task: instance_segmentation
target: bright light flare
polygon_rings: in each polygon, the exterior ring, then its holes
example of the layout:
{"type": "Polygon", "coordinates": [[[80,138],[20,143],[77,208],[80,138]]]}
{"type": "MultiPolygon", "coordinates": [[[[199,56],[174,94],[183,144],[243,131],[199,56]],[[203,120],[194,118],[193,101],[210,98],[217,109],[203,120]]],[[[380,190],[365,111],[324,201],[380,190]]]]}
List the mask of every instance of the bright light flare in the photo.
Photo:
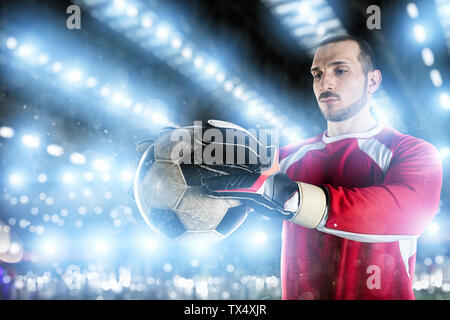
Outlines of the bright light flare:
{"type": "Polygon", "coordinates": [[[123,170],[121,174],[121,178],[124,182],[128,182],[132,181],[133,177],[133,172],[132,172],[129,170],[123,170]]]}
{"type": "Polygon", "coordinates": [[[265,233],[263,232],[258,232],[254,234],[252,238],[252,242],[257,245],[262,245],[266,243],[267,239],[267,237],[265,233]]]}
{"type": "Polygon", "coordinates": [[[427,37],[425,28],[422,25],[418,24],[416,25],[415,25],[413,29],[414,35],[416,39],[417,42],[422,43],[426,41],[427,37]]]}
{"type": "Polygon", "coordinates": [[[21,174],[17,173],[12,173],[9,177],[9,182],[13,185],[17,186],[22,184],[23,182],[23,178],[21,174]]]}
{"type": "Polygon", "coordinates": [[[77,152],[73,152],[70,156],[70,162],[77,165],[82,165],[86,163],[86,157],[81,153],[77,152]]]}
{"type": "Polygon", "coordinates": [[[95,247],[95,251],[99,254],[106,254],[109,250],[109,245],[107,241],[103,240],[98,240],[95,244],[94,249],[95,247]]]}
{"type": "Polygon", "coordinates": [[[110,170],[110,166],[109,162],[103,159],[95,159],[92,164],[93,168],[98,171],[105,172],[110,170]]]}
{"type": "Polygon", "coordinates": [[[62,147],[58,145],[53,144],[49,144],[46,149],[49,154],[53,156],[58,157],[64,154],[64,151],[62,147]]]}
{"type": "Polygon", "coordinates": [[[58,62],[54,62],[51,66],[51,68],[52,72],[57,73],[59,73],[62,69],[63,66],[62,63],[57,61],[58,62]]]}
{"type": "Polygon", "coordinates": [[[31,135],[24,135],[22,138],[22,142],[27,146],[32,148],[36,148],[39,147],[40,143],[40,141],[39,137],[31,135]]]}
{"type": "Polygon", "coordinates": [[[1,126],[3,127],[0,127],[0,137],[5,138],[11,138],[13,137],[15,133],[13,128],[5,126],[1,126]]]}
{"type": "Polygon", "coordinates": [[[80,70],[76,69],[73,69],[69,71],[67,75],[67,80],[70,82],[75,83],[81,80],[82,76],[82,72],[80,70]]]}
{"type": "Polygon", "coordinates": [[[12,37],[8,37],[6,41],[6,47],[11,50],[15,49],[17,47],[18,43],[16,38],[12,37]]]}
{"type": "Polygon", "coordinates": [[[448,158],[450,155],[450,148],[448,147],[441,147],[439,150],[440,155],[442,159],[448,158]]]}
{"type": "Polygon", "coordinates": [[[444,92],[440,94],[440,103],[443,109],[446,110],[450,110],[450,97],[448,93],[444,92]]]}
{"type": "Polygon", "coordinates": [[[419,16],[419,12],[417,7],[415,3],[409,3],[406,8],[407,12],[410,17],[414,19],[418,17],[419,16]]]}
{"type": "Polygon", "coordinates": [[[189,47],[185,47],[181,50],[181,54],[183,58],[188,59],[188,60],[192,58],[193,54],[193,50],[189,47]]]}
{"type": "Polygon", "coordinates": [[[426,227],[426,232],[430,235],[437,235],[439,232],[440,227],[438,223],[436,222],[431,222],[427,228],[426,227]]]}
{"type": "Polygon", "coordinates": [[[162,25],[158,27],[156,31],[156,35],[158,38],[163,40],[168,38],[169,32],[169,28],[167,26],[163,25],[162,25]]]}
{"type": "Polygon", "coordinates": [[[66,184],[70,184],[74,182],[75,178],[73,174],[69,173],[64,173],[62,177],[62,181],[66,184]]]}
{"type": "Polygon", "coordinates": [[[29,57],[33,54],[35,50],[32,46],[24,44],[25,45],[21,45],[18,49],[18,55],[23,58],[29,57]]]}
{"type": "Polygon", "coordinates": [[[52,240],[48,240],[43,243],[42,248],[43,253],[48,256],[52,256],[56,254],[58,249],[56,243],[54,242],[57,242],[52,240]]]}

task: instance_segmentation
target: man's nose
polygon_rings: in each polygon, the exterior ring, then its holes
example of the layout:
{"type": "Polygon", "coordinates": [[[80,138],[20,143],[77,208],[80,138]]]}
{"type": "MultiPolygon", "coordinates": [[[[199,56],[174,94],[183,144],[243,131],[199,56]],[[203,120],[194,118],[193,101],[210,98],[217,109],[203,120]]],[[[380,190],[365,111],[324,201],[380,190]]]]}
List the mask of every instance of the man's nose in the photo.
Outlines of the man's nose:
{"type": "Polygon", "coordinates": [[[328,72],[324,72],[322,76],[321,82],[320,85],[320,89],[322,92],[327,91],[332,91],[334,88],[335,84],[335,80],[333,76],[333,75],[328,72]]]}

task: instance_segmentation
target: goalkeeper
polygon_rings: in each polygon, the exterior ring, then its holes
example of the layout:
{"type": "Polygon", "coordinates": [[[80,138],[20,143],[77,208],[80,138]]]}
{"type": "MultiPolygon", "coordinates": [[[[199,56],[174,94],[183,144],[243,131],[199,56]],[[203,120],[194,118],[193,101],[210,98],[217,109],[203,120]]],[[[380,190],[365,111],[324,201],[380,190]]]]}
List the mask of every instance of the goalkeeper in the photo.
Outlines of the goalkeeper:
{"type": "Polygon", "coordinates": [[[202,185],[214,196],[247,199],[254,210],[268,212],[283,218],[281,273],[283,299],[414,299],[413,284],[417,239],[438,210],[442,180],[442,165],[437,151],[431,144],[382,125],[373,118],[370,111],[370,99],[381,83],[381,72],[374,67],[374,53],[365,41],[352,36],[340,36],[327,39],[319,45],[312,63],[313,90],[322,114],[327,121],[327,131],[310,139],[289,145],[280,149],[280,172],[272,175],[243,174],[203,178],[202,185]]]}

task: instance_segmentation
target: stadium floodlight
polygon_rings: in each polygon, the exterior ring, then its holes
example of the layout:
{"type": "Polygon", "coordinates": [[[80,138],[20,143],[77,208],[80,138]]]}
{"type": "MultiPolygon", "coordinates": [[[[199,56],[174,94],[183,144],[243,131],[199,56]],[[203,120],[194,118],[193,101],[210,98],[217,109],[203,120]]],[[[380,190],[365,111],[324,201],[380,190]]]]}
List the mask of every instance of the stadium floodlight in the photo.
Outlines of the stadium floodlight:
{"type": "Polygon", "coordinates": [[[315,49],[325,35],[329,36],[347,34],[347,32],[340,21],[335,14],[333,10],[326,1],[291,0],[283,1],[261,0],[265,5],[295,39],[298,44],[311,56],[314,54],[315,49]]]}
{"type": "Polygon", "coordinates": [[[82,153],[76,152],[72,152],[70,156],[70,162],[77,165],[81,165],[85,164],[86,160],[86,158],[82,153]]]}
{"type": "Polygon", "coordinates": [[[107,161],[103,159],[95,159],[92,164],[93,168],[98,171],[105,172],[109,171],[110,169],[110,163],[107,161]]]}
{"type": "Polygon", "coordinates": [[[133,112],[137,114],[143,113],[142,112],[144,108],[142,104],[140,103],[136,103],[133,107],[133,112]]]}
{"type": "Polygon", "coordinates": [[[47,182],[48,178],[46,174],[42,173],[41,173],[39,174],[38,175],[38,181],[39,183],[43,183],[47,182]]]}
{"type": "Polygon", "coordinates": [[[95,242],[95,246],[94,246],[96,253],[101,254],[106,254],[109,250],[109,246],[107,241],[105,240],[98,240],[95,242]]]}
{"type": "Polygon", "coordinates": [[[171,47],[177,50],[181,48],[182,44],[182,42],[181,38],[177,37],[174,37],[171,41],[171,47]]]}
{"type": "Polygon", "coordinates": [[[181,51],[181,53],[182,57],[188,60],[192,58],[193,54],[193,52],[192,48],[188,47],[184,47],[181,51]]]}
{"type": "Polygon", "coordinates": [[[265,233],[260,231],[261,232],[257,232],[253,235],[252,240],[253,243],[258,245],[262,245],[266,243],[267,239],[267,237],[265,233]]]}
{"type": "Polygon", "coordinates": [[[120,92],[115,92],[116,93],[112,94],[112,97],[111,98],[113,103],[116,104],[120,104],[123,100],[122,93],[120,92]]]}
{"type": "Polygon", "coordinates": [[[23,176],[19,173],[12,173],[9,177],[9,181],[12,185],[17,186],[21,185],[23,182],[23,176]]]}
{"type": "Polygon", "coordinates": [[[440,95],[440,103],[443,109],[446,110],[450,110],[450,97],[448,93],[446,92],[442,92],[440,95]]]}
{"type": "Polygon", "coordinates": [[[209,76],[211,76],[215,74],[216,73],[216,69],[217,69],[216,65],[212,63],[209,63],[205,68],[205,73],[209,76]]]}
{"type": "Polygon", "coordinates": [[[89,86],[87,87],[92,88],[96,86],[98,82],[98,80],[94,77],[90,77],[86,79],[86,86],[89,86]]]}
{"type": "Polygon", "coordinates": [[[298,6],[298,13],[306,17],[310,16],[310,15],[312,12],[310,4],[304,1],[300,1],[299,5],[298,6]]]}
{"type": "Polygon", "coordinates": [[[89,171],[83,173],[83,177],[85,181],[90,182],[94,180],[95,176],[93,172],[89,171]]]}
{"type": "Polygon", "coordinates": [[[22,142],[27,146],[32,148],[36,148],[39,147],[40,143],[40,141],[39,137],[32,135],[24,135],[22,138],[22,142]]]}
{"type": "Polygon", "coordinates": [[[146,29],[151,28],[153,26],[154,22],[152,18],[148,16],[146,16],[141,19],[141,26],[146,29]]]}
{"type": "Polygon", "coordinates": [[[219,84],[224,82],[225,78],[225,74],[222,72],[217,72],[216,76],[215,77],[216,82],[220,83],[219,84]]]}
{"type": "Polygon", "coordinates": [[[67,172],[65,173],[64,173],[62,177],[62,181],[66,184],[70,184],[74,182],[74,175],[68,172],[67,172]]]}
{"type": "Polygon", "coordinates": [[[13,128],[7,126],[3,126],[1,127],[0,128],[0,137],[5,138],[11,138],[13,137],[15,133],[13,128]]]}
{"type": "Polygon", "coordinates": [[[19,46],[18,50],[18,54],[19,56],[24,58],[29,57],[33,54],[35,50],[34,47],[31,46],[26,44],[22,44],[24,45],[19,46]]]}
{"type": "Polygon", "coordinates": [[[125,9],[125,5],[126,5],[124,0],[114,0],[113,3],[114,7],[121,10],[121,9],[125,9]]]}
{"type": "Polygon", "coordinates": [[[426,41],[427,37],[425,28],[420,24],[416,24],[413,28],[414,35],[416,39],[417,42],[422,43],[426,41]]]}
{"type": "Polygon", "coordinates": [[[125,12],[128,17],[133,18],[137,16],[138,16],[139,11],[138,10],[135,6],[131,5],[127,7],[125,12]]]}
{"type": "Polygon", "coordinates": [[[162,124],[167,123],[167,119],[159,112],[155,112],[151,114],[151,119],[153,123],[158,124],[162,124]]]}
{"type": "Polygon", "coordinates": [[[448,147],[441,147],[439,150],[440,155],[442,159],[444,159],[450,156],[450,148],[448,147]]]}
{"type": "Polygon", "coordinates": [[[449,24],[450,18],[450,1],[448,0],[435,0],[436,10],[439,16],[441,25],[443,30],[443,33],[447,41],[446,42],[449,54],[450,54],[450,22],[449,24]]]}
{"type": "MultiPolygon", "coordinates": [[[[136,17],[141,24],[129,23],[130,19],[123,11],[127,6],[126,2],[121,1],[114,3],[115,9],[122,9],[111,12],[109,6],[99,3],[86,0],[79,0],[79,2],[88,7],[93,16],[97,19],[106,23],[116,30],[142,47],[146,50],[151,51],[159,57],[167,62],[169,66],[179,69],[182,74],[198,81],[200,85],[205,86],[215,94],[219,95],[222,99],[224,91],[229,94],[228,97],[235,100],[239,105],[248,100],[250,96],[246,92],[242,92],[242,88],[250,88],[244,82],[232,80],[226,81],[225,74],[230,74],[222,67],[215,63],[210,63],[209,55],[201,50],[173,27],[154,12],[141,7],[136,17]],[[205,72],[208,78],[213,77],[220,86],[213,86],[202,76],[198,77],[197,71],[205,72]],[[243,87],[233,91],[235,84],[239,83],[243,87]],[[193,62],[194,68],[192,68],[189,62],[193,62]],[[219,73],[216,70],[224,70],[219,73]],[[166,50],[169,48],[173,50],[166,50]]],[[[310,23],[312,22],[316,23],[318,19],[315,14],[310,14],[308,18],[310,23]]],[[[141,114],[143,111],[138,104],[134,109],[134,113],[141,114]]],[[[318,12],[318,7],[313,10],[312,6],[316,7],[316,3],[311,3],[311,11],[318,12]]],[[[319,32],[325,32],[326,24],[319,29],[319,32]]],[[[238,77],[230,75],[230,79],[237,79],[238,77]]],[[[294,6],[298,9],[298,5],[294,2],[294,6]]],[[[305,7],[300,7],[305,11],[305,7]]]]}
{"type": "Polygon", "coordinates": [[[429,74],[433,85],[436,87],[441,87],[443,83],[442,77],[440,71],[436,69],[432,69],[429,74]]]}
{"type": "Polygon", "coordinates": [[[42,53],[40,55],[39,53],[38,59],[38,63],[42,65],[46,64],[47,62],[48,64],[49,59],[47,55],[42,53]]]}
{"type": "Polygon", "coordinates": [[[14,37],[8,37],[6,40],[6,46],[8,49],[13,50],[17,47],[18,43],[17,39],[14,37]]]}
{"type": "Polygon", "coordinates": [[[67,80],[70,82],[74,83],[80,81],[82,77],[82,72],[80,70],[76,69],[73,69],[69,71],[67,75],[67,80]]]}
{"type": "Polygon", "coordinates": [[[41,252],[47,256],[53,256],[59,251],[58,244],[60,242],[53,238],[46,238],[41,244],[41,252]]]}
{"type": "MultiPolygon", "coordinates": [[[[18,59],[19,56],[33,58],[32,62],[39,62],[43,70],[48,73],[61,74],[61,79],[63,79],[69,83],[77,84],[82,83],[89,88],[100,87],[96,91],[91,93],[98,94],[105,98],[111,96],[113,102],[127,109],[132,107],[134,101],[129,97],[125,97],[120,93],[111,92],[112,90],[109,83],[100,84],[96,77],[86,75],[86,78],[81,70],[74,68],[68,68],[59,61],[48,61],[50,60],[46,54],[35,52],[35,50],[30,44],[21,44],[13,54],[13,58],[18,59]]],[[[8,42],[11,49],[13,46],[13,41],[17,42],[16,38],[10,36],[9,39],[6,35],[0,36],[0,41],[4,43],[8,42]]],[[[39,142],[35,143],[30,139],[23,140],[26,145],[33,146],[38,146],[39,142]]],[[[164,122],[159,124],[165,125],[168,121],[164,117],[164,122]]],[[[143,120],[141,117],[136,119],[143,124],[143,120]]],[[[178,45],[175,40],[175,47],[178,45]]],[[[111,101],[105,99],[105,102],[111,101]]],[[[119,0],[119,8],[121,2],[119,0]]],[[[57,82],[58,85],[61,82],[57,82]]],[[[107,111],[110,111],[108,107],[107,111]]]]}
{"type": "Polygon", "coordinates": [[[433,65],[434,61],[434,55],[432,51],[427,47],[428,48],[423,48],[421,54],[422,52],[422,57],[423,61],[426,66],[430,66],[433,65]]]}
{"type": "Polygon", "coordinates": [[[51,70],[55,73],[59,73],[62,69],[63,66],[61,62],[58,61],[54,62],[51,66],[51,70]]]}
{"type": "Polygon", "coordinates": [[[410,17],[414,19],[418,18],[419,14],[419,11],[415,3],[408,3],[406,7],[407,12],[410,17]]]}
{"type": "Polygon", "coordinates": [[[160,39],[167,39],[168,36],[170,31],[169,30],[168,26],[164,25],[159,25],[156,30],[156,36],[160,39]]]}
{"type": "Polygon", "coordinates": [[[145,237],[142,242],[143,248],[147,251],[154,251],[158,249],[159,245],[157,241],[154,238],[150,237],[145,237]]]}
{"type": "Polygon", "coordinates": [[[432,221],[428,226],[426,229],[426,231],[429,235],[433,235],[434,236],[438,234],[440,229],[439,223],[435,221],[432,221]]]}
{"type": "Polygon", "coordinates": [[[121,178],[124,182],[128,182],[132,181],[133,177],[133,172],[132,172],[129,170],[123,170],[121,174],[121,178]]]}
{"type": "Polygon", "coordinates": [[[228,92],[229,92],[233,89],[234,85],[232,81],[231,80],[227,80],[224,84],[224,89],[228,92]]]}
{"type": "Polygon", "coordinates": [[[244,92],[243,88],[241,87],[243,86],[237,86],[233,91],[233,96],[239,99],[243,96],[244,92]]]}
{"type": "Polygon", "coordinates": [[[131,98],[127,97],[125,98],[124,98],[122,106],[125,108],[131,108],[131,107],[133,104],[133,100],[131,98]]]}
{"type": "Polygon", "coordinates": [[[64,154],[64,150],[61,146],[54,144],[49,144],[46,149],[49,154],[53,156],[58,157],[64,154]]]}
{"type": "Polygon", "coordinates": [[[198,68],[202,68],[204,64],[204,58],[200,56],[198,56],[194,58],[194,62],[193,62],[195,67],[198,68]]]}
{"type": "Polygon", "coordinates": [[[106,97],[110,95],[111,93],[111,92],[110,88],[106,86],[102,86],[100,89],[100,95],[104,97],[106,97]]]}

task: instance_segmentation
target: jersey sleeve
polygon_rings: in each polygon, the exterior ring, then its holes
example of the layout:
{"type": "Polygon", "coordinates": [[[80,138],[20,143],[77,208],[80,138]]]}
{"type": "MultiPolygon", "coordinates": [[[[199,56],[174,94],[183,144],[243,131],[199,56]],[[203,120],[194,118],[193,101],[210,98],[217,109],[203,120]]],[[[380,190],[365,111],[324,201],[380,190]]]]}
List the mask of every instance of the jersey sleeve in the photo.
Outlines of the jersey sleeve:
{"type": "Polygon", "coordinates": [[[372,242],[390,242],[419,236],[438,211],[442,181],[442,164],[440,156],[435,147],[425,141],[411,137],[402,139],[394,150],[392,160],[382,183],[366,187],[356,188],[337,186],[327,184],[323,185],[328,194],[328,201],[327,216],[317,229],[321,231],[357,241],[372,242]]]}

